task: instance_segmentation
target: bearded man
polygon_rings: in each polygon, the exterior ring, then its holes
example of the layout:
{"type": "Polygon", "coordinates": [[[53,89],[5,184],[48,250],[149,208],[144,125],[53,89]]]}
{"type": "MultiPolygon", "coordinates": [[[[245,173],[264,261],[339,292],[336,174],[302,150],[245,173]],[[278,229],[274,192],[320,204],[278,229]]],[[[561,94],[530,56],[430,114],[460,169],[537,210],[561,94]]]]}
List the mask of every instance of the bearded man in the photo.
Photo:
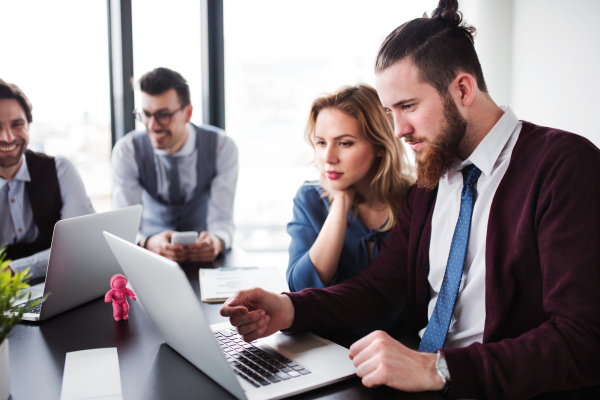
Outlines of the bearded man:
{"type": "Polygon", "coordinates": [[[27,97],[16,85],[7,83],[0,79],[0,245],[7,245],[6,251],[7,259],[12,260],[8,267],[13,272],[19,272],[29,267],[33,278],[45,276],[50,252],[50,247],[55,223],[59,220],[94,213],[90,200],[87,195],[81,178],[73,164],[65,157],[53,157],[27,150],[29,139],[29,127],[32,121],[32,107],[27,97]]]}
{"type": "Polygon", "coordinates": [[[590,399],[600,383],[600,193],[600,151],[581,136],[519,120],[509,108],[497,106],[488,93],[473,42],[474,28],[464,24],[456,1],[441,1],[432,15],[406,22],[389,35],[381,46],[376,63],[376,86],[382,103],[394,116],[396,135],[407,141],[416,154],[418,180],[401,210],[397,223],[374,262],[359,276],[323,290],[311,289],[278,295],[259,289],[238,291],[220,310],[248,341],[283,330],[358,328],[380,318],[402,300],[406,301],[404,318],[409,330],[421,337],[419,351],[411,350],[379,330],[353,344],[349,353],[365,386],[385,385],[406,391],[444,390],[452,398],[524,399],[529,398],[590,399]]]}

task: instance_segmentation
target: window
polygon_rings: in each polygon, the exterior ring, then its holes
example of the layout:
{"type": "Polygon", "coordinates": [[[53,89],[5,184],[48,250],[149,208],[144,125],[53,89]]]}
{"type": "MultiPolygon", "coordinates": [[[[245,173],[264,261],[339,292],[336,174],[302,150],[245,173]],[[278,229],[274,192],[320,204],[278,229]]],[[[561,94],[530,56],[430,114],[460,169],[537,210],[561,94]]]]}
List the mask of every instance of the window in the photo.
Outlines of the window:
{"type": "Polygon", "coordinates": [[[21,88],[33,104],[33,122],[30,127],[30,149],[53,155],[61,155],[70,159],[76,166],[97,211],[110,210],[110,192],[111,188],[110,165],[111,138],[109,73],[108,62],[107,3],[103,0],[90,0],[83,2],[75,0],[58,0],[50,2],[42,0],[33,0],[25,2],[0,2],[0,15],[6,16],[0,25],[2,63],[0,67],[0,78],[21,88]]]}
{"type": "Polygon", "coordinates": [[[435,0],[404,2],[393,0],[362,1],[353,0],[286,2],[274,0],[226,0],[224,4],[226,123],[227,132],[237,143],[240,155],[240,173],[235,205],[236,234],[235,243],[248,251],[287,251],[289,237],[285,232],[285,226],[292,218],[292,201],[298,188],[305,180],[318,179],[316,168],[310,165],[313,155],[312,148],[302,139],[310,105],[319,94],[333,91],[343,85],[366,83],[374,86],[373,64],[378,48],[387,35],[404,21],[421,16],[424,10],[433,10],[437,4],[435,0]]]}
{"type": "MultiPolygon", "coordinates": [[[[202,124],[202,94],[200,1],[194,0],[174,0],[167,2],[156,0],[132,0],[132,7],[133,55],[135,95],[135,102],[136,108],[141,107],[141,99],[138,82],[139,78],[144,74],[158,67],[165,67],[178,72],[186,79],[190,87],[191,101],[194,108],[191,121],[196,124],[202,124]]],[[[140,122],[136,122],[137,129],[146,129],[140,122]]]]}

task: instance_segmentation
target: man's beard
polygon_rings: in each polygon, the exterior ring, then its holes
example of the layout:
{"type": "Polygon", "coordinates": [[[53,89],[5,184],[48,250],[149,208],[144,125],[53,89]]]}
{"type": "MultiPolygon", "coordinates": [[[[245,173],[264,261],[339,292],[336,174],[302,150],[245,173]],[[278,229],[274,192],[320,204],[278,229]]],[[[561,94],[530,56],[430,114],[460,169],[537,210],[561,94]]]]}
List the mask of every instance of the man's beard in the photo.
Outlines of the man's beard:
{"type": "Polygon", "coordinates": [[[166,140],[161,144],[158,143],[155,138],[151,139],[153,143],[153,147],[160,149],[165,149],[172,145],[173,136],[171,131],[166,129],[162,129],[160,130],[152,131],[156,134],[166,134],[166,140]],[[156,146],[154,146],[155,142],[156,146]]]}
{"type": "Polygon", "coordinates": [[[466,133],[467,121],[463,118],[451,97],[449,95],[444,98],[444,114],[446,123],[439,135],[424,149],[422,154],[417,150],[416,155],[417,186],[429,190],[435,189],[439,183],[439,181],[450,169],[458,152],[459,146],[466,133]]]}
{"type": "MultiPolygon", "coordinates": [[[[18,154],[12,157],[2,157],[0,154],[0,168],[9,168],[19,164],[21,160],[23,154],[26,150],[26,144],[24,140],[21,140],[16,143],[19,148],[18,154]]],[[[0,143],[0,147],[9,147],[15,143],[9,145],[4,143],[0,143]]]]}

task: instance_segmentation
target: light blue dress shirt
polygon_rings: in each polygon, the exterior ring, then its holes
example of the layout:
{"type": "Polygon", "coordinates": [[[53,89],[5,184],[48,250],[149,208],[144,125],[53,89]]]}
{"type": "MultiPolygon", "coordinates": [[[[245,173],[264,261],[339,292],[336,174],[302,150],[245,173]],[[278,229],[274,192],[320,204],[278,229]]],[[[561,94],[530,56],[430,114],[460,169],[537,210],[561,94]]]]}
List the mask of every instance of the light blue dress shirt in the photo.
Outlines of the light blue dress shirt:
{"type": "MultiPolygon", "coordinates": [[[[31,180],[27,165],[24,158],[21,166],[14,177],[10,180],[0,178],[0,244],[30,243],[37,239],[39,232],[33,220],[33,214],[25,188],[25,183],[31,180]]],[[[61,219],[70,218],[90,214],[95,212],[87,195],[81,178],[74,165],[67,159],[63,157],[56,157],[55,161],[62,202],[61,219]]],[[[29,267],[33,278],[45,276],[49,258],[50,250],[48,249],[27,257],[12,261],[9,265],[14,272],[19,272],[29,267]]]]}
{"type": "MultiPolygon", "coordinates": [[[[211,182],[210,197],[208,205],[207,230],[223,240],[226,248],[230,248],[234,231],[233,214],[233,208],[238,175],[238,155],[237,148],[232,139],[220,133],[217,138],[216,159],[216,166],[217,174],[211,182]]],[[[111,161],[113,188],[113,207],[119,208],[142,203],[142,187],[139,181],[140,172],[135,157],[135,151],[131,133],[118,140],[113,150],[111,161]]],[[[187,123],[188,137],[182,148],[171,156],[180,157],[179,166],[180,186],[187,202],[193,195],[197,185],[196,150],[196,135],[193,126],[187,123]]],[[[170,166],[165,157],[169,154],[164,150],[154,148],[154,154],[157,176],[157,190],[159,197],[169,199],[169,182],[170,166]]],[[[140,232],[136,239],[136,243],[146,237],[140,232]]]]}

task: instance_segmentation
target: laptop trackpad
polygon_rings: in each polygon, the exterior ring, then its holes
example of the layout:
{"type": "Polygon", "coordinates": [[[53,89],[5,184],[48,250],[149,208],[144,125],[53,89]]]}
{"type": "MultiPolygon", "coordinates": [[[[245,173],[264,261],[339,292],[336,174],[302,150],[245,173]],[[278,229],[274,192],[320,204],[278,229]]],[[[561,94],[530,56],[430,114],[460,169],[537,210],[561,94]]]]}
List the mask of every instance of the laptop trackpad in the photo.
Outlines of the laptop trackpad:
{"type": "Polygon", "coordinates": [[[294,354],[300,353],[315,349],[321,347],[327,346],[327,344],[306,334],[288,335],[290,334],[279,334],[273,336],[274,342],[275,340],[277,346],[282,348],[294,354]]]}

